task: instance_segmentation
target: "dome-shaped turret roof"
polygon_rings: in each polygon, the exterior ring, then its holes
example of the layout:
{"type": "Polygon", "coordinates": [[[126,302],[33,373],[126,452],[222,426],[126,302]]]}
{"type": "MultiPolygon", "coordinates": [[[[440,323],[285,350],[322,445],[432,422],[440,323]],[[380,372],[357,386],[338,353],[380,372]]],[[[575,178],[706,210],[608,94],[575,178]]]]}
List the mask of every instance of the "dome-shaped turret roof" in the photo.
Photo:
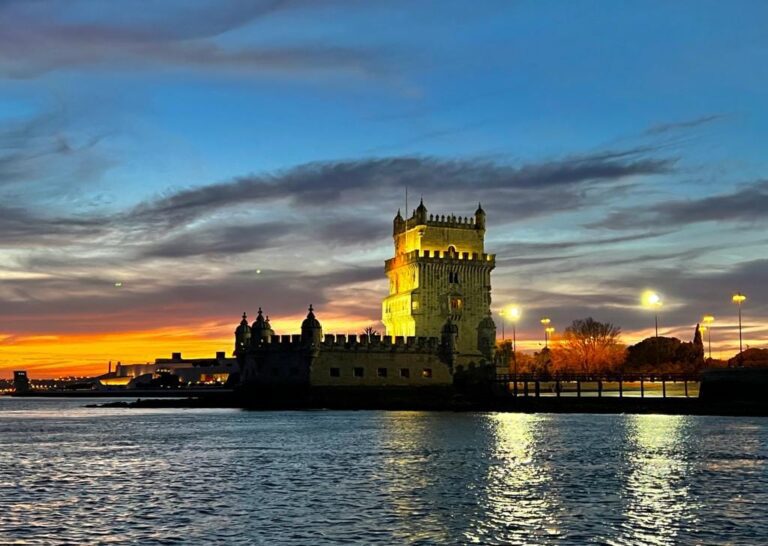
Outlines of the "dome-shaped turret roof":
{"type": "Polygon", "coordinates": [[[247,314],[244,312],[242,316],[242,319],[235,332],[236,334],[250,332],[251,329],[249,325],[248,326],[247,314]]]}
{"type": "Polygon", "coordinates": [[[481,320],[478,326],[478,328],[483,329],[491,329],[495,330],[496,326],[490,314],[490,312],[488,315],[481,320]]]}
{"type": "Polygon", "coordinates": [[[264,330],[267,326],[263,314],[262,308],[259,306],[256,319],[253,323],[252,328],[254,330],[264,330]]]}
{"type": "Polygon", "coordinates": [[[476,211],[475,210],[475,215],[485,215],[485,211],[483,209],[480,202],[479,204],[478,202],[478,207],[476,211]]]}
{"type": "Polygon", "coordinates": [[[313,311],[313,307],[311,303],[308,309],[308,313],[306,319],[302,323],[302,327],[301,325],[302,330],[309,329],[321,329],[321,325],[315,316],[313,311]]]}
{"type": "Polygon", "coordinates": [[[420,203],[416,210],[417,213],[420,214],[426,214],[427,210],[423,202],[423,197],[420,201],[420,203]]]}

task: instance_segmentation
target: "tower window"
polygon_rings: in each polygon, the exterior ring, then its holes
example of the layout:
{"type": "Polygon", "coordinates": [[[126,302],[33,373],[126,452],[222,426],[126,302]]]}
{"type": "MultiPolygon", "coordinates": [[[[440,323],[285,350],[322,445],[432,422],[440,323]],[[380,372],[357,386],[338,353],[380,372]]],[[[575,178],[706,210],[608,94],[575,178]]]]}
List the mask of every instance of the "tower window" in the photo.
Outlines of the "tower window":
{"type": "Polygon", "coordinates": [[[380,377],[387,377],[387,368],[378,368],[377,372],[377,376],[380,377]]]}
{"type": "Polygon", "coordinates": [[[331,369],[330,367],[330,377],[340,377],[340,368],[336,367],[332,367],[331,369]]]}
{"type": "Polygon", "coordinates": [[[452,312],[456,312],[461,311],[461,310],[463,306],[463,302],[461,298],[459,297],[451,297],[450,302],[450,308],[452,312]]]}
{"type": "Polygon", "coordinates": [[[432,378],[432,369],[430,368],[424,368],[422,371],[422,377],[425,378],[432,378]]]}
{"type": "Polygon", "coordinates": [[[364,368],[362,367],[357,367],[353,368],[353,376],[356,377],[360,378],[364,376],[364,368]]]}
{"type": "Polygon", "coordinates": [[[406,378],[406,379],[410,377],[410,370],[407,368],[401,368],[400,371],[400,377],[402,378],[406,378]]]}
{"type": "Polygon", "coordinates": [[[459,282],[459,276],[458,272],[449,272],[449,283],[454,284],[458,284],[459,282]]]}

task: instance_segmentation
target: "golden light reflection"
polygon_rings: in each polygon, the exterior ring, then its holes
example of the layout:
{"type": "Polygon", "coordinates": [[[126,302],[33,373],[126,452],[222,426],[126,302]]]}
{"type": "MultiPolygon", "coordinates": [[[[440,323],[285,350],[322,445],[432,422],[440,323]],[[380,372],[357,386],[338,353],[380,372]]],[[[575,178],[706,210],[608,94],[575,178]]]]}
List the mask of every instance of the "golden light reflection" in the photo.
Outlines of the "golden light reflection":
{"type": "Polygon", "coordinates": [[[683,448],[691,440],[687,437],[689,416],[651,415],[634,415],[627,417],[628,468],[626,472],[626,483],[623,489],[626,503],[624,508],[626,521],[619,543],[672,545],[678,543],[679,532],[690,527],[695,517],[695,510],[684,478],[688,475],[690,463],[683,448]]]}
{"type": "Polygon", "coordinates": [[[493,434],[494,443],[486,475],[487,489],[482,497],[486,503],[485,513],[467,538],[470,542],[483,543],[541,543],[560,534],[559,524],[556,515],[558,508],[556,499],[552,494],[552,473],[548,463],[537,452],[537,446],[544,438],[543,432],[548,418],[533,414],[503,413],[488,416],[493,434]]]}

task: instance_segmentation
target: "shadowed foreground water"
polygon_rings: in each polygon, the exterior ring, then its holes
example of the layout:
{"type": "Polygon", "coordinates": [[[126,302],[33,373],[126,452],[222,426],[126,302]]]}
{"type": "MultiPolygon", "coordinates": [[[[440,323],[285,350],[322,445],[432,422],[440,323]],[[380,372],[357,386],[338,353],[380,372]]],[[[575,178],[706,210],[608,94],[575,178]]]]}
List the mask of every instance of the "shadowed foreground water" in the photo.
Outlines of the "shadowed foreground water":
{"type": "Polygon", "coordinates": [[[0,399],[0,543],[281,544],[581,544],[587,542],[614,544],[759,544],[768,537],[768,419],[639,415],[554,415],[387,412],[243,412],[235,410],[85,409],[83,400],[0,399]]]}

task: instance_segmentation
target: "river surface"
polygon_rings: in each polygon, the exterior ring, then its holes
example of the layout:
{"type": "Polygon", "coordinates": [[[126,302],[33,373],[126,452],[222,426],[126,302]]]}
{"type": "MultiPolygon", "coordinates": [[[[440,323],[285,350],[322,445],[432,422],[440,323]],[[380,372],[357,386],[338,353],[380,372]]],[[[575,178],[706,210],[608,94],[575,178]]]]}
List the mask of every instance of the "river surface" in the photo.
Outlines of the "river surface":
{"type": "Polygon", "coordinates": [[[339,544],[764,544],[768,539],[768,419],[646,415],[443,413],[361,411],[244,412],[236,410],[144,409],[87,409],[84,400],[0,398],[0,544],[215,544],[314,545],[339,544]]]}

